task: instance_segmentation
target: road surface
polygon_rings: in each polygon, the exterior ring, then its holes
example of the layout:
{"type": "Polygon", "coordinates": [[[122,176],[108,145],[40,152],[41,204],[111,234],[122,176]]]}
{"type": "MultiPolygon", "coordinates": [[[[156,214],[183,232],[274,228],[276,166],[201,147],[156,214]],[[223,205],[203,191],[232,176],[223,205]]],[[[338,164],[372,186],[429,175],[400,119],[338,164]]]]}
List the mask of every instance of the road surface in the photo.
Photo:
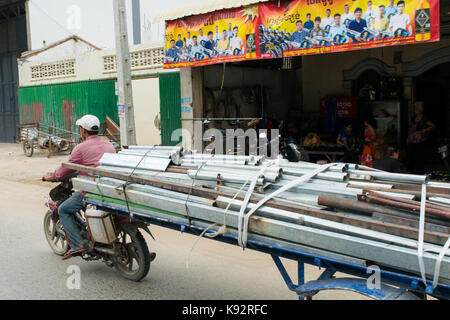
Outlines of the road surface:
{"type": "MultiPolygon", "coordinates": [[[[270,256],[250,250],[244,251],[238,247],[202,238],[192,250],[196,237],[158,227],[150,227],[157,241],[145,237],[152,251],[157,253],[157,259],[152,263],[149,275],[139,284],[121,278],[117,273],[100,262],[85,262],[78,258],[65,261],[52,253],[46,241],[43,231],[43,217],[46,211],[44,203],[52,185],[38,180],[46,172],[53,171],[59,163],[67,159],[67,155],[61,155],[48,159],[44,153],[36,152],[33,158],[25,158],[20,145],[14,144],[0,144],[0,218],[0,299],[62,299],[66,300],[79,299],[152,299],[196,300],[201,299],[245,299],[252,300],[257,299],[294,300],[298,297],[287,289],[270,256]],[[71,274],[67,273],[68,269],[74,265],[79,267],[81,274],[81,289],[68,289],[67,283],[71,274]]],[[[365,299],[361,295],[339,291],[320,292],[314,299],[365,299]]],[[[306,280],[317,279],[321,272],[318,268],[306,266],[306,280]]],[[[287,270],[296,278],[296,264],[291,261],[286,261],[287,270]]]]}

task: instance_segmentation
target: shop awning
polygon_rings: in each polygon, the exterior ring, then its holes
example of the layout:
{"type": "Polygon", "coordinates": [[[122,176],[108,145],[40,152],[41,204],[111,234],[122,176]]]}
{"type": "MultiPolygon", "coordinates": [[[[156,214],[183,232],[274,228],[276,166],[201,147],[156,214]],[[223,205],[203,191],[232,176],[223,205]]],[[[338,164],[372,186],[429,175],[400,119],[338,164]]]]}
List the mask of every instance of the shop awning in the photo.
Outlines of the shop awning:
{"type": "Polygon", "coordinates": [[[252,4],[271,1],[269,0],[215,0],[202,3],[178,8],[168,11],[159,14],[155,16],[153,22],[156,23],[164,21],[169,21],[185,17],[187,16],[203,14],[219,10],[232,8],[236,8],[252,4]]]}

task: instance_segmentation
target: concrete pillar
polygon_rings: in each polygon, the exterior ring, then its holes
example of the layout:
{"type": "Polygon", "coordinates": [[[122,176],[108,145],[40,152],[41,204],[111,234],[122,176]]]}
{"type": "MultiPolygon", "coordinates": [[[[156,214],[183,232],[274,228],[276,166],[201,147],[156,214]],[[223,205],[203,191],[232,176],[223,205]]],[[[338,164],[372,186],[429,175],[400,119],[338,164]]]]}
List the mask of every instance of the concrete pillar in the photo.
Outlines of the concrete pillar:
{"type": "MultiPolygon", "coordinates": [[[[181,114],[183,134],[183,147],[188,150],[196,149],[194,142],[195,125],[198,127],[201,123],[201,119],[203,115],[203,68],[181,68],[180,73],[181,99],[181,104],[182,110],[181,114]]],[[[202,150],[196,150],[200,152],[202,150]]]]}

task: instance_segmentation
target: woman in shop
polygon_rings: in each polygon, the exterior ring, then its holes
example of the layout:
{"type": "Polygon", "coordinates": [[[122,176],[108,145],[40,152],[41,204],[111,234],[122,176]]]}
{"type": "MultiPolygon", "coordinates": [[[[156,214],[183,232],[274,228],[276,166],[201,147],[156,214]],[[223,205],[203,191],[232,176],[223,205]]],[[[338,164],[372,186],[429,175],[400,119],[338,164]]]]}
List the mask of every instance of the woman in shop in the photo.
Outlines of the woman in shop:
{"type": "Polygon", "coordinates": [[[364,121],[365,130],[364,135],[364,144],[362,157],[361,162],[361,164],[367,166],[367,167],[371,167],[373,166],[374,158],[374,144],[376,137],[375,125],[373,121],[374,120],[368,120],[364,121]]]}
{"type": "Polygon", "coordinates": [[[434,124],[426,118],[424,114],[423,102],[415,102],[415,114],[412,120],[412,126],[410,130],[410,134],[407,141],[408,149],[408,171],[411,173],[424,174],[425,157],[426,155],[425,151],[427,143],[429,139],[430,133],[432,131],[436,128],[434,124]]]}

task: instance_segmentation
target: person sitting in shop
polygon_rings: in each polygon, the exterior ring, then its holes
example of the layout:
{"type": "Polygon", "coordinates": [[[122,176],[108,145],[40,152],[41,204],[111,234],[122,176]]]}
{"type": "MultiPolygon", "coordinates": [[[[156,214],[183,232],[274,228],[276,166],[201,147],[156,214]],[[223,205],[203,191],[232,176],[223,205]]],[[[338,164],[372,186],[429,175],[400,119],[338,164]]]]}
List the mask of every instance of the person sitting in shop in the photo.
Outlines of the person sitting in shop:
{"type": "Polygon", "coordinates": [[[339,132],[337,140],[337,144],[340,145],[345,148],[345,152],[344,156],[341,160],[342,162],[347,163],[355,163],[355,164],[359,162],[356,153],[356,136],[354,133],[352,124],[347,124],[344,128],[344,129],[339,132]]]}
{"type": "Polygon", "coordinates": [[[399,173],[401,172],[400,167],[399,160],[398,162],[399,156],[399,152],[398,148],[393,146],[389,146],[386,153],[385,157],[379,159],[374,162],[373,167],[375,169],[386,171],[392,173],[399,173]]]}

